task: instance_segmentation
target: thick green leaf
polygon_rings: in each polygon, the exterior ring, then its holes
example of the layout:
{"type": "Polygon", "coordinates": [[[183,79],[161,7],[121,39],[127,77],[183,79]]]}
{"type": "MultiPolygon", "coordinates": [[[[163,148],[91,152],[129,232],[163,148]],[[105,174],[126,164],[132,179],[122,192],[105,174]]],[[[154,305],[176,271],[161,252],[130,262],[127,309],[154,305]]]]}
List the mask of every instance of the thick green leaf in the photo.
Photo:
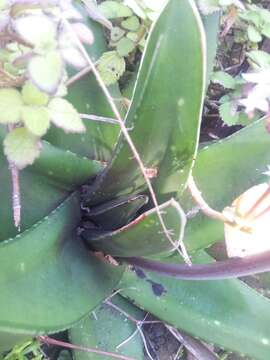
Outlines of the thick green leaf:
{"type": "MultiPolygon", "coordinates": [[[[226,139],[219,141],[200,150],[194,167],[193,174],[196,183],[206,201],[214,208],[221,211],[246,190],[252,186],[269,180],[264,173],[268,168],[270,155],[270,138],[265,128],[264,121],[260,120],[243,129],[226,139]]],[[[215,242],[224,238],[223,224],[217,221],[211,219],[199,213],[195,216],[190,214],[191,218],[188,222],[185,234],[185,241],[188,249],[192,251],[198,249],[206,247],[215,242]]],[[[188,197],[184,196],[180,203],[189,211],[196,207],[188,197]]]]}
{"type": "Polygon", "coordinates": [[[87,240],[89,244],[97,249],[114,256],[119,256],[123,257],[128,256],[144,256],[153,255],[174,250],[179,244],[179,240],[182,236],[185,225],[185,218],[184,213],[181,212],[174,202],[169,201],[160,206],[164,221],[170,232],[173,243],[171,243],[165,235],[158,218],[156,209],[150,210],[144,213],[128,224],[114,231],[107,232],[96,230],[88,230],[84,232],[83,237],[87,240]]]}
{"type": "Polygon", "coordinates": [[[41,221],[14,238],[2,242],[0,246],[0,330],[12,333],[36,334],[44,332],[55,332],[69,327],[81,318],[97,305],[103,298],[107,296],[119,280],[123,269],[119,267],[113,267],[86,252],[76,233],[76,228],[80,219],[80,206],[79,195],[75,193],[70,197],[59,207],[41,221]]]}
{"type": "MultiPolygon", "coordinates": [[[[265,360],[269,359],[270,345],[270,330],[269,326],[270,316],[270,302],[240,281],[236,280],[210,281],[182,281],[162,276],[136,269],[136,272],[126,271],[119,285],[121,289],[126,289],[120,292],[143,309],[150,312],[161,319],[208,342],[217,344],[222,347],[241,352],[251,356],[255,359],[265,360]]],[[[211,261],[210,257],[201,252],[192,258],[194,262],[202,263],[211,261]]],[[[176,255],[169,260],[173,263],[178,261],[176,255]]]]}
{"type": "MultiPolygon", "coordinates": [[[[86,133],[80,134],[65,134],[64,137],[62,129],[52,128],[46,136],[47,140],[54,145],[63,149],[68,150],[83,156],[103,161],[108,161],[111,157],[112,150],[117,140],[119,132],[119,127],[115,125],[85,120],[86,133]]],[[[68,87],[68,93],[67,100],[70,101],[79,113],[92,114],[108,117],[114,117],[114,116],[103,94],[92,73],[90,73],[68,87]]],[[[96,62],[104,51],[106,51],[106,46],[103,31],[100,25],[88,19],[86,22],[94,34],[95,40],[91,47],[85,46],[93,61],[96,62]]],[[[113,85],[109,89],[112,97],[116,99],[116,103],[121,109],[121,95],[117,85],[113,85]]],[[[74,71],[69,70],[69,76],[74,75],[74,71]]],[[[81,10],[82,14],[85,14],[85,10],[81,10]]]]}
{"type": "Polygon", "coordinates": [[[214,13],[206,16],[202,16],[206,37],[207,53],[206,86],[208,86],[210,81],[210,78],[214,68],[215,59],[216,55],[218,41],[220,14],[216,12],[214,13]]]}
{"type": "Polygon", "coordinates": [[[136,196],[121,198],[99,205],[90,209],[88,214],[89,220],[96,224],[96,225],[104,230],[113,230],[126,225],[129,221],[133,219],[139,209],[143,207],[148,201],[148,197],[144,195],[136,195],[136,196]]]}
{"type": "MultiPolygon", "coordinates": [[[[54,209],[68,196],[68,192],[74,190],[74,188],[84,183],[90,178],[96,175],[103,167],[100,163],[79,157],[73,153],[58,149],[43,141],[43,147],[41,155],[33,165],[20,172],[20,182],[22,213],[21,230],[23,231],[47,215],[54,209]]],[[[0,195],[1,199],[0,206],[0,241],[4,240],[15,235],[16,231],[13,221],[12,210],[12,193],[11,176],[5,156],[0,148],[0,195]]],[[[4,128],[0,126],[0,139],[2,140],[5,134],[4,128]]]]}
{"type": "MultiPolygon", "coordinates": [[[[117,353],[134,358],[137,360],[144,360],[143,344],[139,332],[134,336],[125,344],[118,348],[117,346],[129,338],[136,330],[136,325],[132,322],[123,314],[118,311],[107,304],[103,304],[70,330],[69,335],[72,343],[105,351],[117,353]]],[[[111,302],[125,312],[138,320],[142,320],[144,313],[140,310],[118,295],[117,295],[112,298],[111,302]]],[[[74,356],[75,360],[100,360],[102,356],[95,354],[91,354],[84,352],[74,351],[74,356]]],[[[111,358],[103,355],[102,360],[111,360],[111,358]]]]}
{"type": "MultiPolygon", "coordinates": [[[[165,8],[151,31],[142,61],[130,109],[127,115],[126,123],[127,127],[132,129],[130,135],[137,149],[146,168],[156,169],[158,174],[154,182],[156,193],[160,199],[167,200],[184,187],[186,180],[183,176],[181,182],[180,173],[184,165],[190,168],[197,145],[197,137],[204,84],[204,36],[199,16],[192,0],[186,1],[171,0],[165,8]]],[[[126,141],[121,136],[112,163],[107,171],[98,180],[91,196],[91,205],[122,195],[127,195],[145,190],[145,183],[137,163],[126,141]]]]}

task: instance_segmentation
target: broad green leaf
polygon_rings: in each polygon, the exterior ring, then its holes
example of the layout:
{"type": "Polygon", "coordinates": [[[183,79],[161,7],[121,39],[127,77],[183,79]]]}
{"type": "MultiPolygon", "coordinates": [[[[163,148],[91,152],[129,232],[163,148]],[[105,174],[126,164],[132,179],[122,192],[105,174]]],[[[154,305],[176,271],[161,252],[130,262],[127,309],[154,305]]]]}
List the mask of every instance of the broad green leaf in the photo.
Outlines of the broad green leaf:
{"type": "MultiPolygon", "coordinates": [[[[204,86],[204,36],[201,23],[193,1],[180,2],[173,0],[168,3],[155,24],[148,39],[148,43],[144,53],[131,105],[126,118],[126,126],[132,129],[129,133],[146,169],[157,173],[157,178],[153,178],[153,184],[158,197],[161,201],[167,200],[185,187],[186,179],[180,177],[184,165],[191,166],[193,157],[197,147],[197,137],[200,120],[201,105],[204,86]]],[[[146,187],[144,179],[129,146],[121,135],[112,162],[107,170],[97,181],[93,188],[93,193],[90,200],[92,205],[119,196],[144,191],[146,187]]]]}
{"type": "MultiPolygon", "coordinates": [[[[264,360],[269,359],[270,343],[270,330],[269,326],[270,316],[270,302],[245,284],[238,280],[206,281],[183,281],[147,272],[138,268],[134,271],[126,270],[119,286],[122,290],[121,294],[128,298],[138,306],[150,312],[162,320],[203,340],[250,356],[255,359],[264,360]]],[[[211,258],[201,252],[192,258],[194,262],[199,263],[211,262],[211,258]]],[[[166,260],[175,264],[179,260],[175,256],[166,260]]]]}
{"type": "Polygon", "coordinates": [[[108,19],[113,19],[117,18],[126,17],[132,16],[132,13],[130,9],[126,6],[116,1],[112,1],[108,0],[103,2],[98,6],[98,10],[108,19]]]}
{"type": "MultiPolygon", "coordinates": [[[[32,166],[29,166],[20,172],[20,186],[22,211],[21,230],[23,231],[28,228],[48,214],[53,210],[68,196],[69,192],[73,190],[84,183],[103,169],[103,165],[98,162],[83,158],[65,150],[57,149],[48,143],[43,142],[41,153],[39,157],[32,166]]],[[[12,188],[11,177],[6,158],[0,147],[0,196],[1,200],[0,205],[0,241],[16,235],[17,231],[13,223],[12,206],[12,188]]],[[[2,142],[5,135],[4,127],[0,127],[0,138],[2,142]]]]}
{"type": "Polygon", "coordinates": [[[219,71],[214,73],[213,74],[211,80],[212,82],[217,83],[221,85],[225,88],[233,89],[235,88],[236,82],[234,78],[229,74],[223,71],[219,71]]]}
{"type": "Polygon", "coordinates": [[[103,53],[99,60],[98,67],[97,67],[100,74],[103,80],[106,85],[110,85],[117,82],[119,79],[123,74],[125,70],[125,62],[124,60],[117,51],[110,51],[103,53]]]}
{"type": "Polygon", "coordinates": [[[49,98],[47,94],[41,91],[33,84],[29,81],[27,81],[24,85],[22,89],[22,97],[25,105],[33,105],[40,106],[47,105],[49,98]]]}
{"type": "Polygon", "coordinates": [[[121,26],[125,29],[131,31],[137,31],[139,29],[140,25],[140,24],[139,20],[137,16],[132,16],[121,22],[121,26]]]}
{"type": "Polygon", "coordinates": [[[39,174],[48,178],[49,183],[53,183],[56,188],[61,188],[70,191],[74,190],[77,187],[87,182],[90,178],[95,176],[104,169],[104,164],[94,160],[90,160],[84,157],[80,157],[72,152],[63,150],[55,147],[43,140],[41,155],[29,169],[33,173],[39,174]]]}
{"type": "Polygon", "coordinates": [[[247,29],[247,33],[249,40],[255,43],[257,43],[261,41],[262,39],[262,35],[260,33],[254,26],[250,25],[249,25],[247,29]]]}
{"type": "Polygon", "coordinates": [[[51,94],[55,93],[60,82],[63,72],[63,65],[62,60],[60,54],[56,51],[52,51],[42,56],[41,55],[35,56],[29,61],[28,70],[30,78],[35,85],[42,91],[51,94]]]}
{"type": "Polygon", "coordinates": [[[85,127],[77,111],[70,102],[64,99],[60,98],[53,98],[50,102],[48,106],[49,111],[50,119],[56,126],[62,128],[66,132],[78,133],[85,132],[85,127]]]}
{"type": "Polygon", "coordinates": [[[215,13],[210,15],[204,16],[202,16],[202,18],[204,26],[206,38],[207,52],[207,59],[206,80],[206,87],[208,87],[210,80],[214,67],[215,62],[218,43],[219,26],[220,20],[220,16],[219,11],[215,13]]]}
{"type": "MultiPolygon", "coordinates": [[[[104,161],[108,161],[111,157],[112,149],[116,143],[119,132],[119,126],[95,121],[85,120],[84,124],[86,128],[86,132],[81,134],[65,134],[64,137],[61,129],[51,127],[46,137],[49,142],[56,146],[66,150],[70,150],[75,153],[81,156],[85,156],[89,158],[104,161]]],[[[92,72],[82,78],[68,87],[68,91],[67,100],[71,102],[76,108],[79,113],[92,114],[108,117],[114,117],[111,109],[92,72]]],[[[106,50],[106,45],[103,30],[100,25],[88,19],[84,22],[90,27],[93,32],[95,40],[91,46],[85,45],[86,50],[95,63],[106,50]]],[[[108,88],[111,95],[116,101],[117,108],[121,111],[121,95],[116,84],[108,88]]],[[[68,69],[69,76],[74,75],[74,69],[68,69]]],[[[85,11],[78,7],[82,15],[86,15],[85,11]]]]}
{"type": "Polygon", "coordinates": [[[36,136],[40,137],[46,134],[47,131],[50,125],[50,121],[48,109],[45,107],[40,107],[24,106],[21,111],[21,117],[24,124],[30,133],[36,136]]]}
{"type": "Polygon", "coordinates": [[[22,97],[19,91],[15,89],[11,88],[2,88],[0,91],[0,123],[5,124],[11,123],[15,123],[19,122],[20,118],[20,113],[23,102],[22,97]]]}
{"type": "Polygon", "coordinates": [[[31,165],[39,155],[40,151],[41,145],[39,141],[39,138],[30,133],[26,128],[20,127],[21,128],[16,128],[11,131],[6,137],[4,141],[4,150],[5,154],[10,162],[14,163],[18,169],[24,169],[27,165],[31,165]]]}
{"type": "MultiPolygon", "coordinates": [[[[221,211],[240,195],[252,186],[267,181],[267,175],[264,174],[267,170],[269,164],[270,152],[270,138],[265,128],[264,121],[259,120],[239,131],[227,138],[205,147],[201,149],[197,157],[193,171],[194,179],[204,198],[211,207],[221,211]]],[[[190,214],[190,219],[188,222],[185,233],[185,241],[187,246],[190,251],[206,247],[213,243],[224,239],[224,235],[223,224],[207,217],[196,210],[196,205],[193,201],[188,200],[187,193],[180,202],[190,214]]]]}
{"type": "Polygon", "coordinates": [[[91,246],[98,250],[109,254],[113,256],[129,257],[130,256],[144,256],[155,255],[164,252],[168,252],[173,250],[179,246],[179,241],[183,236],[185,224],[185,215],[174,202],[169,201],[166,203],[161,205],[160,208],[166,226],[169,230],[172,242],[167,238],[161,225],[158,217],[156,209],[152,209],[142,214],[126,225],[114,231],[86,230],[82,235],[91,246]]]}
{"type": "MultiPolygon", "coordinates": [[[[137,360],[141,360],[145,359],[143,348],[143,342],[138,331],[129,341],[118,348],[118,346],[131,336],[133,335],[136,330],[136,325],[132,322],[126,316],[105,303],[96,309],[89,315],[79,323],[72,328],[69,332],[70,341],[77,345],[94,348],[101,350],[131,357],[137,360]]],[[[143,320],[144,313],[139,309],[118,295],[116,295],[110,301],[119,308],[137,320],[143,320]]],[[[100,360],[101,356],[97,354],[91,354],[84,352],[74,351],[74,356],[75,360],[100,360]]],[[[111,358],[103,355],[102,360],[111,360],[111,358]]]]}
{"type": "Polygon", "coordinates": [[[18,35],[24,40],[28,43],[34,45],[34,46],[45,50],[52,49],[55,44],[56,33],[57,31],[55,23],[48,16],[35,14],[36,15],[32,15],[20,16],[14,21],[14,27],[18,35]]]}
{"type": "MultiPolygon", "coordinates": [[[[125,225],[133,219],[137,213],[148,201],[148,197],[144,195],[138,195],[129,197],[119,198],[91,208],[86,218],[104,230],[112,230],[117,229],[125,225]]],[[[87,228],[86,224],[84,228],[87,228]]]]}
{"type": "Polygon", "coordinates": [[[11,334],[16,333],[36,335],[42,333],[54,332],[68,328],[84,316],[109,294],[118,281],[123,270],[121,267],[113,267],[95,257],[86,251],[83,245],[76,235],[76,228],[80,220],[80,201],[79,194],[75,193],[45,218],[24,232],[14,238],[1,243],[0,248],[0,283],[1,287],[0,302],[0,329],[11,334]]]}
{"type": "Polygon", "coordinates": [[[117,48],[116,46],[117,51],[120,56],[127,56],[129,53],[135,49],[135,43],[131,40],[126,37],[123,37],[117,44],[117,48]]]}

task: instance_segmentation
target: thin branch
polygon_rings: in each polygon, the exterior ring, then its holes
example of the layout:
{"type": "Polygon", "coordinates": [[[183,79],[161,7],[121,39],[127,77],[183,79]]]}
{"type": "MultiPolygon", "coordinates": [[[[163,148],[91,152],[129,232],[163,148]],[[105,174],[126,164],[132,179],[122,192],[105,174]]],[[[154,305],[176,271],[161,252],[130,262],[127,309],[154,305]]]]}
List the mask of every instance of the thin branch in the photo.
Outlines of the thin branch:
{"type": "MultiPolygon", "coordinates": [[[[9,161],[9,167],[11,175],[12,183],[12,200],[13,218],[15,227],[20,231],[21,217],[21,199],[20,188],[19,175],[19,171],[15,164],[9,161]]],[[[12,125],[8,125],[8,132],[12,131],[13,127],[12,125]]]]}
{"type": "Polygon", "coordinates": [[[79,80],[87,74],[92,71],[92,67],[91,66],[87,66],[66,81],[66,86],[70,86],[74,83],[79,80]]]}
{"type": "Polygon", "coordinates": [[[202,197],[201,193],[197,187],[193,177],[191,174],[188,181],[188,188],[195,202],[197,203],[204,214],[209,217],[223,222],[228,222],[228,218],[220,212],[217,211],[211,208],[202,197]]]}
{"type": "Polygon", "coordinates": [[[106,123],[110,123],[116,125],[118,125],[118,121],[112,118],[104,117],[91,114],[79,114],[81,118],[82,119],[94,121],[106,123]]]}
{"type": "MultiPolygon", "coordinates": [[[[73,38],[81,52],[92,69],[93,73],[107,100],[118,122],[122,132],[138,164],[140,169],[148,188],[154,205],[157,211],[157,214],[163,230],[165,235],[171,244],[175,247],[175,244],[170,235],[167,229],[162,216],[158,208],[158,204],[156,196],[150,180],[146,172],[144,165],[136,148],[132,140],[117,108],[104,82],[96,68],[94,64],[81,42],[77,36],[74,32],[67,19],[63,18],[63,22],[73,38]]],[[[177,248],[178,253],[186,260],[184,256],[179,248],[177,248]]]]}
{"type": "Polygon", "coordinates": [[[72,344],[58,340],[45,336],[38,336],[37,338],[40,342],[58,346],[71,349],[90,353],[94,353],[101,356],[108,356],[112,358],[123,360],[136,360],[136,359],[118,354],[95,349],[78,345],[72,344]]]}

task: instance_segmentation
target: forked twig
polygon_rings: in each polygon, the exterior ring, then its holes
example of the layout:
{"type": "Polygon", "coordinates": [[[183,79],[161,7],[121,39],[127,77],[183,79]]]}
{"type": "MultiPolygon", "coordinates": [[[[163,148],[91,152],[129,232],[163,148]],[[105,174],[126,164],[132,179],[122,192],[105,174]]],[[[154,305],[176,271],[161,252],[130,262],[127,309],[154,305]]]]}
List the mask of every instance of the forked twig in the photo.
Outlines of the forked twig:
{"type": "MultiPolygon", "coordinates": [[[[171,237],[167,229],[162,216],[159,210],[159,207],[155,193],[150,180],[146,172],[144,165],[136,148],[132,140],[117,108],[104,82],[96,68],[95,65],[86,51],[83,45],[73,30],[66,18],[62,18],[63,21],[67,29],[70,33],[82,54],[89,65],[92,69],[92,71],[112,110],[117,120],[123,134],[138,164],[140,169],[148,188],[161,225],[165,235],[171,244],[175,247],[175,243],[171,237]]],[[[187,263],[191,263],[188,257],[187,259],[178,247],[176,249],[178,252],[184,259],[187,263]]]]}
{"type": "Polygon", "coordinates": [[[40,342],[49,344],[59,346],[70,349],[80,351],[91,353],[94,353],[101,356],[108,356],[112,358],[123,360],[136,360],[136,359],[118,354],[95,349],[78,345],[72,344],[58,340],[45,336],[38,336],[37,338],[40,342]]]}

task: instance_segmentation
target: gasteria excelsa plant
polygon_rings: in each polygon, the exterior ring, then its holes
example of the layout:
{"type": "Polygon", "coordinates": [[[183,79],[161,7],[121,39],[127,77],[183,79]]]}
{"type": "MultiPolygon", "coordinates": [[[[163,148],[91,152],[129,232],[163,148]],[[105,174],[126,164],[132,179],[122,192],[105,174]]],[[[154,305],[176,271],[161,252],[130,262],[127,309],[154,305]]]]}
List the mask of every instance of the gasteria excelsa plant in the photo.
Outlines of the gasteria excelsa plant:
{"type": "MultiPolygon", "coordinates": [[[[67,329],[72,343],[114,352],[117,345],[133,333],[133,325],[129,325],[120,313],[111,313],[109,305],[99,306],[114,290],[119,292],[108,303],[119,307],[141,319],[140,308],[148,311],[167,323],[211,343],[261,359],[268,359],[270,348],[270,302],[238,279],[221,279],[269,270],[269,253],[256,255],[240,260],[227,260],[199,267],[181,262],[212,263],[212,258],[203,250],[224,237],[222,219],[239,231],[248,229],[235,215],[204,209],[212,218],[197,210],[203,202],[196,190],[196,184],[212,207],[220,211],[251,186],[265,182],[270,153],[270,139],[265,130],[263,121],[258,121],[228,138],[197,150],[202,105],[206,84],[214,57],[218,18],[215,14],[201,20],[194,0],[169,0],[154,24],[147,41],[128,112],[123,114],[121,95],[116,85],[106,90],[93,64],[106,49],[101,26],[87,19],[88,32],[78,11],[61,1],[13,1],[3,4],[1,16],[1,71],[4,88],[0,90],[1,125],[0,134],[4,144],[0,167],[0,223],[0,343],[2,352],[22,340],[67,329]],[[20,232],[14,225],[12,211],[20,228],[20,232]],[[82,120],[82,116],[107,122],[82,120]],[[190,277],[189,282],[174,277],[190,277]],[[22,206],[21,215],[15,205],[22,206]],[[192,200],[187,183],[196,201],[192,200]],[[88,40],[85,48],[80,41],[88,40]]],[[[142,344],[139,338],[134,338],[117,350],[124,355],[143,360],[142,344]]],[[[79,359],[89,355],[75,352],[74,356],[79,359]]]]}

